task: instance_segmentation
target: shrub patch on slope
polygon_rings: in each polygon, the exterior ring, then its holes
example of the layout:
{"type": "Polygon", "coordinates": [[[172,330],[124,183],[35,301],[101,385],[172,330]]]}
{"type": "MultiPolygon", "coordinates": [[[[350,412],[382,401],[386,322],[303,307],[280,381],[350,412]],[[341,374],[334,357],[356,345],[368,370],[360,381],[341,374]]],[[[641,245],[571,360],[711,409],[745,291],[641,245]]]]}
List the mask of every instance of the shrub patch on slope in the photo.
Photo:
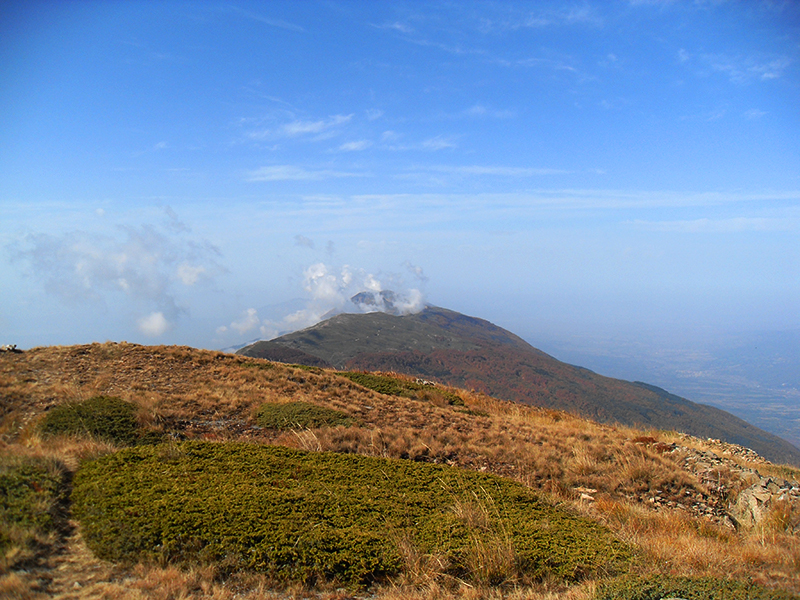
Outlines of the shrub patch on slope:
{"type": "Polygon", "coordinates": [[[89,547],[100,557],[118,561],[167,560],[185,563],[219,561],[228,568],[261,571],[282,579],[308,582],[323,579],[357,587],[401,573],[411,558],[435,558],[445,574],[492,584],[553,578],[571,580],[619,568],[628,557],[628,549],[601,526],[546,504],[525,486],[490,475],[434,465],[356,455],[306,452],[279,447],[230,443],[186,442],[181,444],[129,448],[82,465],[74,480],[73,509],[89,547]]]}
{"type": "Polygon", "coordinates": [[[348,371],[342,371],[337,374],[349,379],[357,384],[382,394],[391,395],[423,400],[427,400],[437,396],[441,398],[445,403],[455,406],[464,406],[464,400],[455,393],[419,383],[385,375],[378,375],[371,373],[348,371]]]}
{"type": "Polygon", "coordinates": [[[291,402],[287,403],[267,403],[261,406],[256,415],[257,422],[261,427],[279,429],[316,428],[327,426],[349,426],[355,423],[355,419],[343,412],[307,402],[291,402]]]}
{"type": "Polygon", "coordinates": [[[599,586],[595,600],[660,600],[670,598],[679,598],[685,600],[792,600],[799,597],[788,592],[768,589],[755,583],[749,582],[711,578],[697,578],[654,576],[643,577],[627,576],[604,583],[599,586]]]}
{"type": "Polygon", "coordinates": [[[40,431],[46,435],[67,435],[88,436],[124,445],[156,441],[157,433],[143,431],[138,424],[136,416],[138,409],[136,404],[112,396],[97,396],[81,402],[69,402],[55,407],[48,411],[40,424],[40,431]]]}
{"type": "Polygon", "coordinates": [[[404,382],[392,377],[368,373],[343,371],[338,374],[362,386],[382,394],[409,397],[412,390],[422,389],[421,385],[408,382],[404,382]]]}

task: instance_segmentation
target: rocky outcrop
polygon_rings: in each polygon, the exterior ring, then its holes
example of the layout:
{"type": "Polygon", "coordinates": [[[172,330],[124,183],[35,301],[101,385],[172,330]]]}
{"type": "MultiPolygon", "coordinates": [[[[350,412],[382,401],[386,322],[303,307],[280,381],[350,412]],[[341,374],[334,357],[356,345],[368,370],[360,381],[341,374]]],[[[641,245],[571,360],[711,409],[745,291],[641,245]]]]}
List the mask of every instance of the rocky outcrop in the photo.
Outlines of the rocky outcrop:
{"type": "MultiPolygon", "coordinates": [[[[657,510],[664,508],[679,508],[688,510],[697,516],[703,516],[737,529],[747,529],[759,526],[779,507],[787,514],[800,514],[800,482],[779,477],[762,476],[757,469],[743,464],[768,466],[773,464],[750,449],[715,439],[702,440],[682,433],[680,439],[682,443],[664,443],[648,436],[632,440],[664,455],[670,455],[684,469],[694,475],[706,492],[676,499],[674,494],[655,489],[647,502],[657,510]],[[695,447],[701,445],[709,450],[700,450],[695,447]]],[[[800,522],[791,522],[790,518],[785,525],[795,532],[800,531],[800,522]]]]}
{"type": "MultiPolygon", "coordinates": [[[[738,494],[736,502],[730,509],[730,515],[739,527],[751,528],[762,524],[781,503],[787,515],[800,510],[800,486],[796,481],[767,477],[760,477],[758,481],[738,494]]],[[[787,521],[778,525],[789,528],[794,534],[800,532],[800,522],[787,521]]]]}

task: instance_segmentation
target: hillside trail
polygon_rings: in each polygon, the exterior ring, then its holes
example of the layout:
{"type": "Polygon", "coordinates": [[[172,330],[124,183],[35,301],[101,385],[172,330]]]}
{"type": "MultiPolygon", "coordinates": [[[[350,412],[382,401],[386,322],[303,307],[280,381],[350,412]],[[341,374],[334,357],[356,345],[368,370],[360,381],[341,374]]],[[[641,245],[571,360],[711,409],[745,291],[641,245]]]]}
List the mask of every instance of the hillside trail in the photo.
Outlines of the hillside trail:
{"type": "Polygon", "coordinates": [[[71,522],[66,535],[59,540],[53,550],[40,558],[35,565],[15,573],[25,582],[28,594],[22,597],[34,600],[45,598],[53,598],[61,600],[91,600],[109,598],[108,591],[109,584],[123,584],[127,580],[131,580],[127,571],[121,567],[95,557],[86,545],[81,536],[76,523],[71,522]]]}
{"type": "Polygon", "coordinates": [[[0,598],[24,600],[145,600],[152,597],[170,600],[187,600],[205,598],[223,600],[236,598],[260,600],[375,600],[373,594],[354,595],[344,590],[322,591],[305,589],[291,591],[271,590],[258,585],[237,585],[236,581],[214,585],[178,576],[171,580],[169,573],[165,579],[156,577],[148,581],[135,569],[129,569],[95,557],[84,541],[75,522],[71,521],[67,532],[48,553],[40,556],[36,563],[14,572],[16,582],[9,586],[0,586],[0,598]]]}

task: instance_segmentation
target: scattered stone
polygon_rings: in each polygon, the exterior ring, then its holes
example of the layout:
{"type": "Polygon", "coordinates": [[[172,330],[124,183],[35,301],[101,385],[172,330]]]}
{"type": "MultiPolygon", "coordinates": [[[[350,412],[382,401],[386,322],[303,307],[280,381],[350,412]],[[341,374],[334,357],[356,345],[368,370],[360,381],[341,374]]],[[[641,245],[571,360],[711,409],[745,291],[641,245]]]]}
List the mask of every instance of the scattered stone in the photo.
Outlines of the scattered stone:
{"type": "MultiPolygon", "coordinates": [[[[748,448],[714,439],[700,440],[686,434],[680,434],[680,439],[694,446],[699,442],[713,450],[697,450],[689,445],[667,444],[649,436],[638,437],[632,440],[635,444],[643,445],[661,454],[672,454],[679,465],[698,479],[708,494],[699,491],[655,490],[638,495],[638,501],[649,504],[654,510],[679,508],[688,510],[698,517],[704,517],[730,528],[751,528],[762,523],[777,500],[800,506],[800,486],[799,482],[775,478],[763,477],[753,468],[742,466],[736,458],[757,465],[770,465],[771,463],[748,448]],[[750,486],[735,495],[723,480],[729,481],[737,479],[750,486]]],[[[793,531],[800,531],[799,525],[793,531]]]]}
{"type": "MultiPolygon", "coordinates": [[[[730,508],[730,516],[739,527],[751,528],[760,525],[769,514],[776,501],[788,502],[793,505],[800,506],[800,490],[785,480],[778,482],[770,478],[761,477],[759,481],[739,493],[736,503],[730,508]]],[[[800,525],[793,527],[793,532],[800,532],[800,525]]]]}

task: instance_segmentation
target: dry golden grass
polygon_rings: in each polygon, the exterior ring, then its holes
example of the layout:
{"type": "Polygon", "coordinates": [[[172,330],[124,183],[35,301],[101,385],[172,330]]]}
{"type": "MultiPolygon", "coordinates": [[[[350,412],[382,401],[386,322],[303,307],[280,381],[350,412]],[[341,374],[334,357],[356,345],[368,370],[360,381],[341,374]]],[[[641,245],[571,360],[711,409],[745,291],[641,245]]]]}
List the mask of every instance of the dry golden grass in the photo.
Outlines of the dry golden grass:
{"type": "MultiPolygon", "coordinates": [[[[384,396],[361,387],[331,371],[297,368],[255,359],[182,347],[153,347],[108,343],[83,346],[42,348],[0,357],[0,452],[57,458],[73,471],[82,460],[115,450],[112,444],[84,439],[40,437],[35,423],[52,405],[109,394],[137,403],[140,424],[176,437],[273,443],[310,450],[328,450],[442,463],[506,476],[549,495],[553,500],[602,522],[639,550],[637,568],[643,573],[748,578],[800,594],[800,541],[796,533],[800,512],[796,506],[778,504],[760,529],[739,532],[692,512],[693,498],[715,499],[713,490],[680,463],[681,454],[661,453],[651,445],[635,442],[644,436],[702,451],[714,451],[714,444],[668,432],[646,432],[594,423],[565,413],[506,402],[477,393],[443,388],[462,397],[465,407],[451,406],[434,393],[423,399],[384,396]],[[257,428],[254,414],[263,402],[306,401],[345,412],[359,420],[360,426],[283,432],[257,428]],[[657,490],[676,506],[654,510],[649,500],[657,490]]],[[[335,590],[274,589],[273,582],[251,575],[222,580],[209,570],[181,571],[175,569],[140,566],[121,572],[102,565],[108,579],[87,582],[85,569],[77,567],[58,592],[64,598],[251,598],[338,597],[335,590]],[[67,590],[75,582],[82,587],[67,590]]],[[[375,592],[377,598],[513,598],[587,600],[594,590],[591,583],[571,589],[469,587],[457,581],[441,581],[441,557],[423,555],[398,539],[407,567],[405,579],[375,592]]],[[[475,545],[475,563],[485,570],[487,582],[505,568],[504,579],[512,581],[501,536],[490,547],[475,545]]],[[[0,597],[41,598],[34,576],[7,571],[0,579],[0,597]]],[[[761,474],[798,479],[797,469],[747,461],[733,455],[731,464],[758,469],[761,474]]],[[[721,466],[715,476],[726,486],[728,503],[748,484],[735,469],[721,466]]],[[[458,507],[461,517],[477,524],[490,508],[477,499],[458,507]]],[[[55,569],[64,564],[56,555],[40,560],[39,570],[55,569]]],[[[63,551],[69,554],[79,541],[63,551]]]]}
{"type": "Polygon", "coordinates": [[[694,517],[681,511],[653,512],[644,507],[610,500],[599,500],[591,508],[591,512],[620,535],[622,539],[641,549],[644,569],[666,575],[687,576],[727,576],[743,579],[751,578],[757,582],[796,591],[800,582],[800,538],[785,531],[765,531],[770,525],[749,531],[736,532],[722,525],[694,517]]]}

